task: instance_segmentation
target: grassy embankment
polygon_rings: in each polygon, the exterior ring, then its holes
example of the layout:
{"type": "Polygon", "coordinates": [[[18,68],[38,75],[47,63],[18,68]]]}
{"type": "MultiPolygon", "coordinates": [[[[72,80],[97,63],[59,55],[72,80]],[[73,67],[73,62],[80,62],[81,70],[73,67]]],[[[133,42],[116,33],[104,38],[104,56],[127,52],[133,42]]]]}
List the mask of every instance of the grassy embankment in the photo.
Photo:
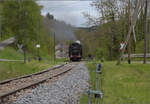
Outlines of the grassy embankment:
{"type": "MultiPolygon", "coordinates": [[[[120,66],[116,66],[116,62],[107,62],[103,63],[103,69],[102,67],[103,73],[103,90],[104,96],[102,102],[103,100],[104,104],[149,104],[150,102],[150,64],[144,64],[146,65],[139,63],[133,63],[130,65],[124,62],[120,66]]],[[[90,82],[92,86],[92,89],[94,89],[95,84],[94,79],[95,81],[95,72],[92,71],[96,69],[95,64],[91,63],[87,63],[88,69],[89,67],[89,72],[91,77],[90,82]]],[[[87,94],[86,94],[81,97],[80,104],[86,104],[88,103],[88,99],[87,94]]],[[[94,98],[93,101],[94,103],[94,98]]]]}
{"type": "MultiPolygon", "coordinates": [[[[25,64],[24,65],[23,61],[11,62],[1,62],[0,60],[0,81],[5,80],[7,79],[16,77],[29,74],[33,73],[49,68],[53,66],[54,65],[63,63],[61,62],[63,61],[58,61],[58,60],[54,62],[55,61],[49,60],[43,60],[40,62],[33,60],[31,61],[33,62],[28,62],[25,64]]],[[[17,52],[17,51],[10,47],[7,48],[2,51],[0,51],[0,59],[4,59],[17,60],[23,60],[23,53],[21,54],[17,52]]]]}

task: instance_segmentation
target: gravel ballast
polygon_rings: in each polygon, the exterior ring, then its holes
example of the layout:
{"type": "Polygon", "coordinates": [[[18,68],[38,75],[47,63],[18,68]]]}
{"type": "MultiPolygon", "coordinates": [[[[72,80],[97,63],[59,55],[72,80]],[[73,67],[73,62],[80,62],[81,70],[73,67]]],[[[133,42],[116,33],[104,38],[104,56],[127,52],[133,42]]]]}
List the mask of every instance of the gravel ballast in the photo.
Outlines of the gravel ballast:
{"type": "Polygon", "coordinates": [[[89,85],[88,81],[89,79],[89,75],[87,67],[85,67],[83,63],[81,63],[76,66],[71,73],[61,79],[60,79],[52,84],[48,85],[48,84],[46,85],[42,84],[37,87],[34,89],[29,93],[25,94],[22,96],[21,96],[13,103],[11,104],[78,104],[80,99],[80,97],[84,92],[84,91],[88,89],[89,85]]]}

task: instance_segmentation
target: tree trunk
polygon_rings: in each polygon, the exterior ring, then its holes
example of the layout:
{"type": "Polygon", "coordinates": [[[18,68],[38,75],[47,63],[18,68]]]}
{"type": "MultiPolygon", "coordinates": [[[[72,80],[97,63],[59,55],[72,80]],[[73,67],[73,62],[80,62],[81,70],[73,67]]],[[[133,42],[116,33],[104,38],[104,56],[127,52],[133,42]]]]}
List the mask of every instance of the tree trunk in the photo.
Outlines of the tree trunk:
{"type": "Polygon", "coordinates": [[[144,32],[144,62],[142,63],[146,64],[146,59],[147,47],[147,43],[146,45],[147,42],[147,38],[146,40],[147,36],[147,26],[148,22],[147,15],[147,4],[148,4],[147,0],[145,0],[145,19],[144,32]]]}
{"type": "MultiPolygon", "coordinates": [[[[128,64],[132,63],[131,62],[131,56],[130,58],[131,50],[131,38],[129,38],[128,45],[128,64]]],[[[130,11],[130,0],[128,0],[128,31],[129,31],[131,24],[130,11]]]]}

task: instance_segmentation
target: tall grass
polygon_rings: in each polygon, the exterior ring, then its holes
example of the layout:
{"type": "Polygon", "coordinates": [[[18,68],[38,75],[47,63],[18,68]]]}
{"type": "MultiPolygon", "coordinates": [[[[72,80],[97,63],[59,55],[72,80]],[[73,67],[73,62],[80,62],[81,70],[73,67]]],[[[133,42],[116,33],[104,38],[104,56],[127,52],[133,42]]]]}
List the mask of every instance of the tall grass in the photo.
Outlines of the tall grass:
{"type": "Polygon", "coordinates": [[[22,60],[23,58],[23,53],[16,52],[18,51],[16,50],[11,47],[8,47],[4,49],[5,50],[0,51],[0,59],[4,59],[17,60],[22,60]]]}
{"type": "Polygon", "coordinates": [[[62,64],[59,62],[53,62],[47,61],[43,61],[39,63],[38,61],[32,61],[32,62],[24,64],[23,62],[0,62],[0,81],[5,80],[7,79],[16,77],[29,74],[41,71],[42,70],[48,69],[49,68],[57,64],[62,64]]]}
{"type": "MultiPolygon", "coordinates": [[[[104,101],[104,104],[149,104],[150,102],[150,64],[146,64],[134,63],[130,64],[130,65],[126,63],[122,63],[120,66],[116,66],[116,62],[106,62],[102,64],[104,65],[103,66],[102,70],[103,74],[103,89],[104,96],[102,100],[103,103],[104,101]]],[[[90,82],[93,89],[95,88],[95,73],[96,72],[92,71],[96,69],[95,64],[91,63],[87,63],[88,69],[89,67],[89,72],[91,77],[90,82]]],[[[83,96],[81,99],[81,100],[80,104],[87,104],[88,99],[87,95],[83,95],[83,96]]],[[[94,97],[92,98],[94,99],[94,97]]],[[[94,100],[92,101],[94,102],[94,100]]]]}
{"type": "MultiPolygon", "coordinates": [[[[28,63],[24,64],[23,61],[13,62],[0,62],[0,81],[5,80],[7,79],[16,77],[29,74],[34,73],[39,71],[44,70],[53,66],[54,65],[58,64],[62,64],[63,62],[63,60],[50,60],[47,55],[47,58],[46,59],[42,57],[44,59],[40,62],[37,61],[39,60],[33,60],[33,58],[31,62],[26,62],[28,63]]],[[[2,51],[0,51],[0,59],[4,59],[17,60],[23,60],[23,53],[19,53],[13,48],[9,47],[7,48],[6,48],[2,51]]],[[[28,56],[30,55],[29,53],[28,56]]]]}

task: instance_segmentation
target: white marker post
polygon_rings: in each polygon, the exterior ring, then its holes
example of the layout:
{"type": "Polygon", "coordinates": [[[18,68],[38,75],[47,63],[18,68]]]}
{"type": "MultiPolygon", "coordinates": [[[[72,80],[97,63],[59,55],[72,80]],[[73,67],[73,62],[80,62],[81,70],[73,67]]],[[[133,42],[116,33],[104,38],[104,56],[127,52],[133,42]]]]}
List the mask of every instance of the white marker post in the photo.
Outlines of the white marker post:
{"type": "Polygon", "coordinates": [[[37,44],[36,47],[37,49],[38,59],[40,62],[40,49],[39,51],[40,47],[40,44],[37,44]]]}

